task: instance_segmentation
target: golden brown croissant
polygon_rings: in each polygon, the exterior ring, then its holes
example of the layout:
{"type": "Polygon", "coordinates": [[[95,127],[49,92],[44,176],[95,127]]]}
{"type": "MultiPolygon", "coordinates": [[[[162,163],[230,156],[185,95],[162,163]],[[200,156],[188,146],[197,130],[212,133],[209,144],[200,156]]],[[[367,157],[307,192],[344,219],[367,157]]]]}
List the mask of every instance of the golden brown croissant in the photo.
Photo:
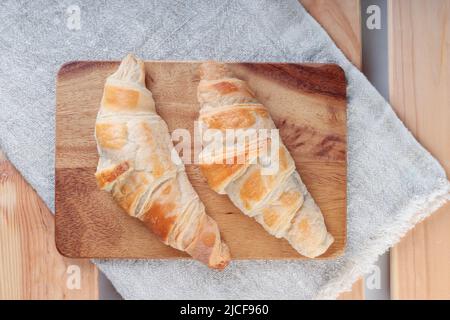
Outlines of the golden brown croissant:
{"type": "MultiPolygon", "coordinates": [[[[202,172],[211,188],[222,194],[227,194],[233,203],[245,214],[256,219],[269,233],[279,238],[285,238],[301,254],[308,257],[316,257],[324,253],[334,241],[333,237],[327,231],[321,211],[307,190],[296,170],[294,161],[283,143],[279,140],[278,169],[274,174],[262,174],[263,168],[260,161],[252,162],[249,156],[248,161],[231,163],[227,162],[204,163],[200,165],[202,172]]],[[[198,98],[200,105],[200,125],[205,129],[225,130],[230,129],[272,129],[276,128],[266,108],[258,101],[246,82],[234,77],[223,63],[208,62],[201,65],[201,80],[198,87],[198,98]]]]}
{"type": "Polygon", "coordinates": [[[230,257],[228,247],[222,242],[216,222],[206,214],[204,206],[188,180],[184,166],[176,153],[172,152],[173,146],[166,123],[156,113],[152,94],[145,86],[145,70],[144,63],[129,54],[121,63],[117,71],[107,78],[95,128],[95,134],[100,155],[96,175],[97,181],[100,188],[111,192],[114,199],[128,214],[139,219],[164,243],[187,253],[212,268],[222,269],[229,263],[230,257]]]}

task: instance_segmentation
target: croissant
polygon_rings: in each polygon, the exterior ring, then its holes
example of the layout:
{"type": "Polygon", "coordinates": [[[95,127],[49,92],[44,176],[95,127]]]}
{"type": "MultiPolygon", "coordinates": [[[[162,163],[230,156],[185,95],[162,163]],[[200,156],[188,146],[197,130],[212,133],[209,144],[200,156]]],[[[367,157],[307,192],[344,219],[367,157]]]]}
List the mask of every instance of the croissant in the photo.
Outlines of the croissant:
{"type": "Polygon", "coordinates": [[[129,54],[121,63],[117,71],[107,78],[95,127],[95,135],[98,147],[99,161],[95,176],[99,187],[110,192],[117,203],[131,216],[139,219],[164,243],[172,247],[185,252],[212,268],[223,269],[230,262],[229,248],[222,242],[217,223],[205,213],[205,208],[191,185],[185,172],[184,165],[173,148],[167,125],[156,113],[152,93],[145,86],[145,73],[144,62],[129,54]]]}
{"type": "MultiPolygon", "coordinates": [[[[284,238],[301,254],[311,258],[316,257],[324,253],[335,240],[327,231],[321,211],[308,191],[296,170],[294,161],[284,145],[280,139],[278,157],[279,161],[278,170],[271,174],[262,174],[263,167],[260,161],[251,161],[252,156],[248,157],[246,161],[242,162],[217,161],[199,164],[201,171],[212,189],[221,194],[227,194],[233,203],[245,214],[256,219],[270,234],[278,238],[284,238]]],[[[213,62],[207,62],[200,66],[201,80],[199,84],[197,94],[200,105],[199,122],[201,128],[222,131],[229,129],[276,129],[267,109],[258,101],[246,82],[234,77],[224,64],[213,62]]],[[[245,153],[250,154],[247,148],[243,148],[245,153]]]]}

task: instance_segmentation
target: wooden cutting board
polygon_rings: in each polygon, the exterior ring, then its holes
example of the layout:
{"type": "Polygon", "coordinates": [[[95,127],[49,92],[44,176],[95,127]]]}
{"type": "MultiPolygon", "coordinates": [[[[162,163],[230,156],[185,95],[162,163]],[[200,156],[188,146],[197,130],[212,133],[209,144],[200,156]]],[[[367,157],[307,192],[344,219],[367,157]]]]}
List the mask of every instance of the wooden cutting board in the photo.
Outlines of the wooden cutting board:
{"type": "MultiPolygon", "coordinates": [[[[109,193],[98,189],[94,176],[98,159],[94,131],[95,121],[102,95],[105,79],[118,68],[118,62],[72,62],[64,65],[58,73],[57,85],[56,132],[56,241],[58,250],[65,256],[77,258],[179,258],[188,256],[159,242],[144,226],[141,222],[127,215],[116,205],[109,193]]],[[[281,137],[294,158],[301,177],[323,212],[328,230],[335,238],[335,242],[321,258],[335,258],[344,252],[346,240],[346,152],[347,148],[346,117],[346,82],[344,72],[336,65],[290,64],[240,64],[229,64],[230,69],[240,78],[247,81],[260,101],[268,108],[280,132],[281,137]]],[[[225,196],[216,194],[207,185],[196,165],[188,165],[186,169],[191,182],[205,205],[208,213],[218,222],[222,236],[230,248],[233,259],[304,259],[286,241],[272,237],[254,220],[243,215],[225,196]]],[[[146,62],[147,76],[146,85],[153,93],[158,113],[167,123],[171,131],[177,128],[187,128],[192,132],[198,113],[196,93],[198,82],[198,63],[188,62],[146,62]]]]}

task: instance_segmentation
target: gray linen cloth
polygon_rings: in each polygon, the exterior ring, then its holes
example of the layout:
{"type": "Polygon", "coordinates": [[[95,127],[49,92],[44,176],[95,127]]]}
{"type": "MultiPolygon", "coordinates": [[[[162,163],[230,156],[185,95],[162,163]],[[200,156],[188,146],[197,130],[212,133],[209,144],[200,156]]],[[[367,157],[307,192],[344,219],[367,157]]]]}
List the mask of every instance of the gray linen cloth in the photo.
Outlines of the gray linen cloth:
{"type": "Polygon", "coordinates": [[[333,298],[371,268],[377,257],[398,241],[400,237],[418,221],[429,215],[449,198],[449,183],[443,169],[433,157],[417,143],[389,106],[366,79],[344,56],[325,32],[297,1],[151,1],[12,1],[2,1],[0,11],[0,145],[11,160],[43,198],[50,208],[54,209],[54,140],[55,76],[62,63],[72,60],[119,60],[130,51],[145,59],[254,61],[319,62],[337,63],[345,70],[348,82],[348,241],[345,255],[333,261],[235,261],[223,272],[212,271],[194,261],[130,260],[95,261],[122,295],[127,299],[150,298],[157,299],[172,298],[211,299],[215,298],[286,299],[333,298]],[[78,31],[76,18],[79,10],[80,20],[78,31]]]}

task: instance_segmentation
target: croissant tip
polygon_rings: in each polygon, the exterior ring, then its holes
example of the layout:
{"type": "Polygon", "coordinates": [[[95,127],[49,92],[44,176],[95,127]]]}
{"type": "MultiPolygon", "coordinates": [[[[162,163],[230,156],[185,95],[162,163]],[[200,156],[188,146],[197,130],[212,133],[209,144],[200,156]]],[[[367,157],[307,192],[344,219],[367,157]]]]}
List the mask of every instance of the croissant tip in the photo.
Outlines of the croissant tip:
{"type": "Polygon", "coordinates": [[[124,58],[123,60],[130,59],[136,59],[136,56],[132,53],[128,53],[124,58]]]}
{"type": "Polygon", "coordinates": [[[230,73],[226,65],[223,63],[215,61],[207,61],[203,63],[202,63],[200,67],[200,78],[203,80],[215,80],[223,78],[230,76],[230,73]]]}
{"type": "Polygon", "coordinates": [[[120,64],[118,69],[111,77],[122,80],[134,82],[138,83],[145,86],[145,67],[144,62],[133,54],[129,52],[123,59],[120,64]]]}
{"type": "Polygon", "coordinates": [[[121,66],[132,66],[140,64],[141,60],[137,58],[134,54],[130,53],[129,53],[122,59],[121,66]]]}
{"type": "Polygon", "coordinates": [[[210,268],[218,271],[222,271],[228,266],[229,262],[230,261],[224,261],[220,263],[215,265],[209,266],[210,268]]]}
{"type": "Polygon", "coordinates": [[[221,253],[219,257],[214,263],[210,263],[208,266],[213,269],[220,271],[224,270],[229,264],[231,260],[230,252],[228,246],[224,243],[222,242],[220,248],[221,246],[221,253]]]}
{"type": "Polygon", "coordinates": [[[228,257],[224,258],[220,261],[209,265],[210,268],[213,269],[220,271],[224,270],[229,264],[230,263],[230,259],[231,258],[228,257]]]}

